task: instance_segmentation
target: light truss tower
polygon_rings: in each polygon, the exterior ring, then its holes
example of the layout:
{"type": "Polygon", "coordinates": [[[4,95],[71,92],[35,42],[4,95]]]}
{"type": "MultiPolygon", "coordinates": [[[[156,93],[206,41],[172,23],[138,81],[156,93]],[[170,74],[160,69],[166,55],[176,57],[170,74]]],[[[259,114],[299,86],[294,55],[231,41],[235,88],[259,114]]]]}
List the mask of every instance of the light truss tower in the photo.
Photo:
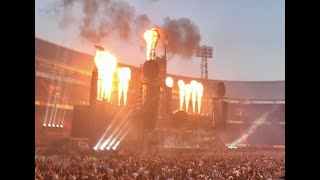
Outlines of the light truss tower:
{"type": "Polygon", "coordinates": [[[212,58],[212,55],[213,47],[208,47],[210,46],[203,45],[196,49],[196,57],[200,57],[202,58],[201,67],[201,78],[204,79],[208,80],[208,73],[207,62],[207,58],[212,58]]]}

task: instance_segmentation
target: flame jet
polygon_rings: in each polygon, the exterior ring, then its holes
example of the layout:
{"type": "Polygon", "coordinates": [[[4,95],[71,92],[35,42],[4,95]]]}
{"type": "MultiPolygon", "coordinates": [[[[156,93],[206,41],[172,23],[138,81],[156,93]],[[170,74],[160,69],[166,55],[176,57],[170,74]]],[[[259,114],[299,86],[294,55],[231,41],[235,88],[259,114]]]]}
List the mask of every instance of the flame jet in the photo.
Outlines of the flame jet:
{"type": "Polygon", "coordinates": [[[119,80],[118,87],[118,103],[119,107],[121,103],[122,91],[124,95],[124,105],[126,105],[127,98],[127,94],[129,85],[129,81],[131,78],[131,71],[129,67],[124,67],[122,68],[118,68],[118,76],[119,80]]]}
{"type": "Polygon", "coordinates": [[[188,112],[189,103],[192,90],[192,88],[190,84],[186,84],[185,87],[185,100],[186,108],[186,112],[188,112]]]}
{"type": "Polygon", "coordinates": [[[195,113],[196,103],[197,97],[196,99],[197,95],[197,91],[198,85],[197,81],[193,80],[190,82],[190,83],[192,90],[191,89],[192,101],[192,110],[193,114],[195,113]]]}
{"type": "Polygon", "coordinates": [[[158,31],[154,28],[151,29],[146,31],[145,32],[143,36],[145,40],[147,45],[146,50],[146,56],[147,60],[154,60],[155,58],[155,49],[157,44],[160,37],[160,35],[158,31]]]}
{"type": "Polygon", "coordinates": [[[179,80],[178,83],[178,84],[180,91],[180,108],[182,111],[183,107],[183,104],[185,96],[185,84],[183,80],[179,80]]]}
{"type": "Polygon", "coordinates": [[[201,110],[201,106],[203,94],[203,85],[199,82],[197,85],[197,94],[198,108],[198,112],[200,115],[201,110]]]}
{"type": "Polygon", "coordinates": [[[109,103],[111,99],[112,88],[113,82],[113,75],[116,71],[117,67],[117,61],[116,59],[110,52],[102,50],[100,50],[96,52],[96,57],[95,55],[94,61],[98,69],[98,83],[97,88],[98,94],[97,99],[100,100],[106,99],[109,103]]]}

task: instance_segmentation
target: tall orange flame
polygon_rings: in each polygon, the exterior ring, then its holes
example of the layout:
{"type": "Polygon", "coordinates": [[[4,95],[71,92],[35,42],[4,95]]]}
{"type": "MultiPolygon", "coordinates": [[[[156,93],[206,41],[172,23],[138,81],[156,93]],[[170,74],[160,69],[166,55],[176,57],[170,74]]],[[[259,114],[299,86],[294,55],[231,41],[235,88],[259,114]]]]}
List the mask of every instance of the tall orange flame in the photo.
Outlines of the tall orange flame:
{"type": "Polygon", "coordinates": [[[180,91],[180,108],[182,111],[183,107],[183,104],[185,96],[185,84],[183,80],[179,80],[178,83],[178,84],[180,91]]]}
{"type": "Polygon", "coordinates": [[[198,85],[197,81],[193,80],[190,82],[190,84],[192,88],[191,92],[192,94],[192,104],[193,114],[195,113],[196,101],[197,89],[198,85]]]}
{"type": "Polygon", "coordinates": [[[97,99],[100,100],[106,99],[109,103],[111,99],[112,88],[113,82],[113,75],[116,70],[117,66],[117,61],[115,57],[110,53],[107,51],[100,51],[100,50],[96,52],[96,57],[95,55],[94,61],[98,69],[98,83],[97,87],[98,94],[97,99]]]}
{"type": "Polygon", "coordinates": [[[122,68],[118,68],[118,76],[119,80],[118,87],[118,105],[120,105],[122,93],[123,91],[124,97],[124,105],[126,105],[127,98],[127,94],[129,85],[129,81],[131,78],[131,71],[129,67],[124,67],[122,68]]]}
{"type": "Polygon", "coordinates": [[[200,83],[198,83],[197,86],[197,95],[198,101],[197,99],[198,103],[198,112],[200,115],[201,111],[201,106],[203,94],[203,85],[200,83]]]}
{"type": "Polygon", "coordinates": [[[119,80],[118,85],[118,105],[120,106],[121,99],[123,87],[123,77],[122,79],[123,75],[123,70],[122,68],[118,68],[117,71],[119,80]]]}
{"type": "Polygon", "coordinates": [[[189,103],[192,90],[192,88],[190,84],[186,84],[185,87],[185,100],[186,108],[186,112],[188,112],[189,103]]]}
{"type": "Polygon", "coordinates": [[[155,58],[155,49],[158,41],[160,37],[159,32],[154,28],[151,29],[146,31],[143,36],[145,40],[147,45],[146,46],[146,56],[147,60],[154,60],[155,58]]]}

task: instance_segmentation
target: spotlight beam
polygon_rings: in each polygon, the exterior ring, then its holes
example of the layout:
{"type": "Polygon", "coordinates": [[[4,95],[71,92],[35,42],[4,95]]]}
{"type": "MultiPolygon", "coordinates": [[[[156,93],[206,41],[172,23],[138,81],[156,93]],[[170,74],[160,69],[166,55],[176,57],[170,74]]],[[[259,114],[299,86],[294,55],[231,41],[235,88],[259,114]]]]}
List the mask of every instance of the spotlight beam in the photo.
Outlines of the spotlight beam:
{"type": "Polygon", "coordinates": [[[273,112],[278,109],[279,106],[278,105],[269,111],[264,113],[258,118],[253,122],[251,124],[246,130],[244,133],[242,133],[240,137],[228,146],[228,148],[233,148],[237,146],[237,145],[241,143],[245,140],[252,134],[254,133],[257,127],[258,127],[265,122],[268,116],[273,112]]]}
{"type": "Polygon", "coordinates": [[[112,148],[114,151],[116,149],[120,142],[121,141],[117,141],[117,142],[112,148]]]}
{"type": "MultiPolygon", "coordinates": [[[[66,109],[67,108],[65,108],[61,110],[58,117],[58,124],[61,128],[61,125],[63,125],[63,121],[66,109]]],[[[71,83],[68,83],[67,88],[65,88],[64,92],[62,97],[67,97],[65,98],[69,97],[70,91],[71,83]]],[[[63,103],[66,104],[66,102],[63,103]]]]}
{"type": "Polygon", "coordinates": [[[101,150],[105,148],[105,147],[109,142],[110,140],[119,129],[123,124],[125,121],[131,114],[133,110],[132,108],[127,115],[121,123],[111,135],[102,145],[101,147],[100,145],[100,148],[101,150]]]}
{"type": "MultiPolygon", "coordinates": [[[[55,104],[55,110],[53,118],[53,122],[52,124],[57,126],[58,128],[59,124],[59,118],[57,124],[56,123],[57,117],[56,119],[57,115],[58,110],[59,111],[61,112],[62,110],[61,106],[59,109],[57,106],[57,104],[61,104],[61,96],[60,96],[61,94],[59,93],[59,97],[57,97],[57,102],[55,104]]],[[[62,89],[62,81],[63,80],[59,81],[59,89],[62,89]]]]}
{"type": "MultiPolygon", "coordinates": [[[[111,137],[112,139],[113,134],[118,131],[119,127],[119,125],[116,129],[111,135],[100,147],[101,150],[103,150],[109,142],[110,140],[111,137]]],[[[127,115],[125,119],[127,119],[131,114],[133,110],[132,107],[131,109],[127,115]]],[[[108,130],[107,131],[109,130],[115,121],[116,117],[111,123],[109,126],[108,130]]],[[[97,143],[96,147],[100,145],[101,141],[103,140],[99,141],[100,143],[97,143]]],[[[106,134],[106,132],[105,132],[103,137],[100,139],[103,139],[106,134]]],[[[120,126],[122,125],[124,121],[122,121],[120,126]]],[[[121,114],[119,113],[118,113],[117,116],[121,114]]]]}
{"type": "MultiPolygon", "coordinates": [[[[56,112],[57,104],[57,99],[58,99],[56,94],[58,93],[56,91],[54,95],[54,100],[53,105],[54,105],[51,111],[50,117],[49,124],[54,127],[55,125],[56,124],[52,123],[54,112],[56,112]]],[[[61,87],[62,81],[63,80],[59,80],[57,83],[56,89],[61,87]]]]}
{"type": "Polygon", "coordinates": [[[107,147],[108,151],[118,137],[122,134],[124,130],[128,130],[130,128],[126,128],[130,125],[132,118],[129,120],[127,120],[125,125],[124,126],[113,140],[109,145],[109,146],[107,147]]]}
{"type": "Polygon", "coordinates": [[[97,148],[99,146],[101,142],[104,138],[107,133],[111,128],[115,122],[118,118],[125,108],[123,106],[113,119],[112,121],[104,133],[101,137],[98,142],[95,146],[97,148]]]}
{"type": "Polygon", "coordinates": [[[57,105],[57,103],[58,105],[60,101],[58,100],[61,98],[56,98],[58,99],[56,104],[55,105],[54,114],[53,119],[53,123],[51,124],[55,125],[56,119],[56,117],[58,109],[60,109],[62,108],[58,108],[57,105]]]}
{"type": "MultiPolygon", "coordinates": [[[[46,124],[47,122],[48,116],[48,112],[50,108],[49,104],[51,103],[52,95],[53,91],[54,90],[49,87],[49,92],[50,90],[47,104],[46,110],[44,122],[43,124],[46,124]]],[[[50,82],[50,87],[52,83],[53,87],[55,83],[53,79],[51,79],[50,82]]],[[[50,121],[49,124],[51,123],[50,121]]],[[[55,69],[54,71],[56,71],[55,69]]]]}
{"type": "Polygon", "coordinates": [[[119,140],[115,145],[115,146],[111,148],[114,150],[115,150],[119,144],[128,133],[130,128],[132,127],[130,126],[126,132],[125,131],[125,135],[124,133],[119,140]]]}
{"type": "Polygon", "coordinates": [[[55,109],[56,109],[57,99],[57,95],[54,95],[54,100],[53,105],[54,105],[52,109],[51,110],[49,122],[49,124],[52,124],[53,126],[52,121],[53,117],[55,109]]]}
{"type": "Polygon", "coordinates": [[[58,117],[57,120],[58,118],[57,125],[60,126],[62,120],[61,119],[61,118],[63,114],[64,108],[60,108],[60,110],[58,114],[58,117]]]}
{"type": "MultiPolygon", "coordinates": [[[[48,116],[49,106],[47,106],[46,109],[45,116],[43,124],[45,124],[46,126],[48,116]]],[[[48,103],[46,104],[50,104],[51,101],[52,91],[51,89],[49,95],[48,99],[48,103]]]]}

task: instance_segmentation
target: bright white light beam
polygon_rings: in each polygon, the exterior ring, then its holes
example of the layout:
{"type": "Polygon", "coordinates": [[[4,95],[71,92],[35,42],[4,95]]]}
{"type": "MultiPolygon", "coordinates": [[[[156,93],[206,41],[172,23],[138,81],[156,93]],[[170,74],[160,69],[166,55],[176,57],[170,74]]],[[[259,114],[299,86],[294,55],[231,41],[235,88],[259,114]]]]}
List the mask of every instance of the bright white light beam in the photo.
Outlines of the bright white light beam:
{"type": "Polygon", "coordinates": [[[97,148],[99,146],[100,146],[101,141],[102,141],[107,133],[113,125],[114,123],[118,118],[123,111],[125,109],[122,107],[118,113],[116,115],[110,124],[107,129],[101,137],[98,142],[94,147],[97,148]]]}
{"type": "Polygon", "coordinates": [[[108,144],[110,140],[119,129],[125,121],[129,116],[129,114],[130,116],[133,110],[132,108],[124,119],[125,119],[125,120],[121,122],[121,123],[111,135],[100,147],[101,150],[103,150],[107,144],[108,144]]]}
{"type": "Polygon", "coordinates": [[[229,145],[228,148],[232,148],[237,147],[237,145],[241,143],[251,135],[255,130],[258,127],[265,122],[265,121],[270,114],[276,110],[279,106],[278,105],[276,106],[268,112],[263,113],[263,114],[250,125],[245,132],[241,134],[240,138],[239,138],[229,145]]]}

